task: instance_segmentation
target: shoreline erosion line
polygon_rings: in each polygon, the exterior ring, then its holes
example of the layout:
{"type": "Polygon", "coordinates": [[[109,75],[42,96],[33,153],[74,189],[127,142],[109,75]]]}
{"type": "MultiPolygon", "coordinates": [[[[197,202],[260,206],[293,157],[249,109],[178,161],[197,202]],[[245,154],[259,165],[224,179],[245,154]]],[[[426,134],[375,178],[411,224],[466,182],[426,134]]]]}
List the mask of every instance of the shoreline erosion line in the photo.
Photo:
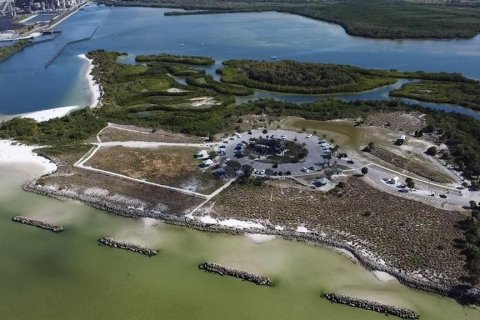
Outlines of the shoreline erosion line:
{"type": "MultiPolygon", "coordinates": [[[[349,251],[359,262],[362,266],[371,271],[381,271],[389,274],[394,277],[402,284],[411,288],[430,293],[436,294],[454,299],[463,304],[470,304],[480,306],[480,289],[461,284],[456,285],[448,284],[442,284],[431,281],[423,281],[404,273],[397,269],[378,262],[367,255],[359,248],[351,244],[329,237],[313,232],[309,233],[305,233],[294,231],[271,229],[254,229],[255,233],[278,236],[286,240],[292,240],[309,243],[318,246],[325,246],[349,251]]],[[[54,191],[35,184],[37,180],[33,180],[23,185],[24,190],[53,198],[58,200],[73,199],[95,208],[114,214],[126,217],[135,218],[143,218],[147,217],[156,219],[171,225],[182,226],[201,231],[220,233],[225,233],[233,235],[243,235],[246,230],[227,226],[209,224],[184,216],[177,216],[153,210],[147,212],[143,212],[121,205],[111,203],[95,197],[68,192],[54,191]]]]}
{"type": "Polygon", "coordinates": [[[198,268],[207,272],[217,274],[223,276],[225,275],[237,278],[254,283],[257,285],[272,286],[272,282],[271,279],[265,276],[257,275],[250,272],[239,270],[221,265],[216,263],[210,262],[205,261],[199,265],[198,268]]]}

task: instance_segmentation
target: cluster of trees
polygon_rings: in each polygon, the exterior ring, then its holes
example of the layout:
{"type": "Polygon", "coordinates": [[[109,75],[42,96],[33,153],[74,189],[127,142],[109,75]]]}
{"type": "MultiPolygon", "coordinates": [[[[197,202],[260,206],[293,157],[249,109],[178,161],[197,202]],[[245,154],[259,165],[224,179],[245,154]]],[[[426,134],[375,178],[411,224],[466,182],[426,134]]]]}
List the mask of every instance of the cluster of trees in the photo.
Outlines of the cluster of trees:
{"type": "Polygon", "coordinates": [[[241,60],[231,60],[224,63],[224,67],[221,71],[223,82],[234,83],[254,88],[283,92],[300,93],[328,93],[351,92],[362,91],[375,88],[384,85],[393,83],[397,80],[389,76],[371,74],[368,70],[347,65],[324,64],[314,63],[304,63],[293,61],[282,61],[276,62],[241,60]]]}
{"type": "Polygon", "coordinates": [[[176,63],[192,65],[199,65],[206,66],[214,64],[216,62],[212,58],[208,57],[194,56],[185,56],[166,54],[160,54],[156,55],[140,55],[136,56],[136,62],[159,62],[176,63]]]}
{"type": "Polygon", "coordinates": [[[65,117],[52,119],[48,121],[37,123],[35,120],[27,118],[16,118],[0,124],[0,139],[13,139],[32,144],[50,146],[49,154],[53,155],[70,150],[75,150],[82,147],[82,142],[94,135],[102,128],[106,126],[107,122],[102,113],[88,108],[85,108],[71,113],[65,117]]]}
{"type": "Polygon", "coordinates": [[[462,221],[461,226],[463,230],[465,238],[465,243],[462,252],[465,256],[467,261],[466,266],[470,274],[470,281],[472,285],[478,285],[480,282],[480,206],[472,200],[471,205],[472,212],[471,210],[471,216],[466,219],[467,220],[462,221]]]}
{"type": "Polygon", "coordinates": [[[463,172],[465,177],[472,179],[476,179],[480,174],[480,122],[470,117],[452,113],[447,115],[441,112],[427,111],[427,125],[423,132],[435,134],[440,142],[444,143],[448,146],[450,153],[444,153],[442,157],[452,162],[457,164],[458,168],[463,172]]]}
{"type": "Polygon", "coordinates": [[[406,84],[399,89],[395,90],[390,93],[392,96],[409,98],[424,101],[430,101],[440,103],[446,103],[459,105],[480,111],[480,83],[476,82],[442,81],[422,81],[420,82],[406,84]]]}

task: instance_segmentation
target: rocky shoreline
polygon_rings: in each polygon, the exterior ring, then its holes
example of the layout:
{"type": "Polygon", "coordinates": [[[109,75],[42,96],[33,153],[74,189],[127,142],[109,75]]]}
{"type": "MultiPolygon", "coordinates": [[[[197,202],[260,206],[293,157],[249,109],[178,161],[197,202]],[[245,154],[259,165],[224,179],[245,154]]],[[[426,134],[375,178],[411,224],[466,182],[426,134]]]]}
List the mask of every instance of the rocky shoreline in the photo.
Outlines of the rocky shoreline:
{"type": "Polygon", "coordinates": [[[99,239],[98,240],[99,244],[115,248],[123,249],[129,251],[142,254],[147,256],[150,257],[157,255],[159,251],[154,249],[147,248],[142,246],[127,242],[117,240],[107,237],[103,237],[99,239]]]}
{"type": "Polygon", "coordinates": [[[39,228],[51,231],[57,233],[64,231],[63,227],[46,223],[41,221],[30,219],[26,217],[22,216],[16,216],[12,218],[12,221],[33,226],[39,228]]]}
{"type": "Polygon", "coordinates": [[[238,270],[220,265],[212,262],[204,262],[199,265],[199,269],[204,270],[208,272],[218,274],[222,276],[226,275],[241,279],[247,281],[252,282],[258,285],[272,286],[272,281],[267,277],[240,270],[238,270]]]}
{"type": "Polygon", "coordinates": [[[403,319],[419,319],[420,315],[414,311],[409,309],[388,305],[382,304],[377,302],[361,299],[333,293],[326,293],[322,296],[333,303],[343,304],[354,307],[373,311],[387,315],[391,315],[399,317],[403,319]]]}
{"type": "MultiPolygon", "coordinates": [[[[470,304],[480,306],[480,289],[463,284],[453,285],[437,283],[432,281],[424,281],[404,273],[397,269],[380,263],[368,256],[359,248],[351,244],[341,241],[313,232],[309,233],[305,233],[287,230],[265,229],[254,230],[257,233],[273,235],[289,240],[293,240],[311,243],[315,245],[328,246],[349,251],[363,266],[369,270],[376,270],[388,273],[394,277],[401,283],[411,288],[447,297],[454,299],[463,304],[470,304]]],[[[147,211],[139,211],[129,207],[110,203],[97,197],[89,196],[66,191],[53,191],[41,186],[37,185],[35,180],[24,185],[24,190],[62,200],[66,198],[80,201],[92,207],[118,215],[134,218],[139,218],[148,217],[160,220],[168,224],[187,227],[202,231],[222,233],[226,233],[234,235],[241,235],[246,231],[226,226],[208,224],[183,216],[177,216],[153,210],[147,211]]]]}

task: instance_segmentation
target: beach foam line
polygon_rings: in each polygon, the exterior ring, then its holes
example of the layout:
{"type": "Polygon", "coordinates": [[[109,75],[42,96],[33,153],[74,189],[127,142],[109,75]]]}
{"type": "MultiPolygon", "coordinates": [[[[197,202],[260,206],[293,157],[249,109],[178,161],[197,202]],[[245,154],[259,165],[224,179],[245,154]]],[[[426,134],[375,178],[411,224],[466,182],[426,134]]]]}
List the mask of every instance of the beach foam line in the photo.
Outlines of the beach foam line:
{"type": "Polygon", "coordinates": [[[262,244],[269,241],[273,240],[277,237],[274,235],[259,234],[249,233],[245,233],[245,236],[251,240],[256,244],[262,244]]]}
{"type": "Polygon", "coordinates": [[[34,149],[38,148],[38,146],[30,146],[24,145],[14,142],[10,140],[0,140],[0,164],[25,162],[26,163],[35,163],[41,165],[44,169],[46,173],[50,173],[55,172],[57,168],[56,164],[45,158],[38,155],[33,152],[34,149]]]}

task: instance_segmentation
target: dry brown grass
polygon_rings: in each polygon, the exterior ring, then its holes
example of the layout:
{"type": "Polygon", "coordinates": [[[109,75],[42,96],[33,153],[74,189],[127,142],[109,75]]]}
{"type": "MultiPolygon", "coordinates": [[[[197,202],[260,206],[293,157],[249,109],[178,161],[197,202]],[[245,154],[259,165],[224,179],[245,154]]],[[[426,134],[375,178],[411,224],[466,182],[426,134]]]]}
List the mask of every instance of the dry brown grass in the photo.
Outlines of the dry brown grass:
{"type": "Polygon", "coordinates": [[[270,182],[261,187],[248,186],[236,184],[214,199],[216,204],[210,214],[241,219],[254,219],[267,220],[273,225],[283,225],[293,229],[302,224],[312,230],[318,229],[335,234],[347,241],[358,241],[395,267],[412,272],[418,270],[433,270],[452,279],[457,279],[464,274],[463,266],[464,262],[458,250],[453,247],[454,240],[463,238],[461,231],[455,227],[458,221],[465,219],[461,213],[442,210],[433,207],[377,190],[363,182],[360,178],[350,178],[345,189],[336,189],[326,194],[309,189],[290,182],[270,182]]]}
{"type": "Polygon", "coordinates": [[[154,132],[150,129],[134,127],[135,126],[121,126],[124,128],[131,130],[141,131],[139,132],[134,132],[120,129],[113,127],[109,127],[103,130],[100,135],[102,142],[119,141],[138,141],[157,142],[180,143],[200,143],[204,142],[204,139],[200,137],[174,133],[162,130],[158,130],[154,132]]]}
{"type": "Polygon", "coordinates": [[[376,147],[370,152],[375,156],[384,161],[397,167],[408,171],[417,175],[439,183],[449,183],[453,182],[451,178],[447,175],[437,169],[433,168],[421,163],[417,160],[412,159],[408,159],[385,149],[380,147],[376,147]]]}
{"type": "Polygon", "coordinates": [[[121,146],[116,146],[112,147],[103,147],[85,164],[88,166],[125,175],[133,178],[142,179],[162,184],[166,184],[171,182],[176,179],[191,175],[197,170],[197,163],[194,156],[198,149],[186,147],[164,147],[152,149],[140,148],[129,148],[121,146]]]}
{"type": "Polygon", "coordinates": [[[121,146],[103,147],[84,165],[104,170],[117,173],[138,179],[143,179],[152,182],[182,188],[187,188],[193,191],[204,193],[210,193],[221,186],[225,182],[221,179],[214,177],[210,170],[201,171],[198,166],[200,162],[193,157],[199,149],[191,147],[163,147],[151,149],[141,148],[129,148],[121,146]]]}
{"type": "Polygon", "coordinates": [[[412,112],[408,113],[400,111],[397,112],[377,113],[369,115],[365,121],[365,125],[372,126],[383,126],[387,127],[392,130],[397,131],[413,132],[424,128],[426,124],[425,118],[424,117],[425,115],[419,112],[412,112]]]}

